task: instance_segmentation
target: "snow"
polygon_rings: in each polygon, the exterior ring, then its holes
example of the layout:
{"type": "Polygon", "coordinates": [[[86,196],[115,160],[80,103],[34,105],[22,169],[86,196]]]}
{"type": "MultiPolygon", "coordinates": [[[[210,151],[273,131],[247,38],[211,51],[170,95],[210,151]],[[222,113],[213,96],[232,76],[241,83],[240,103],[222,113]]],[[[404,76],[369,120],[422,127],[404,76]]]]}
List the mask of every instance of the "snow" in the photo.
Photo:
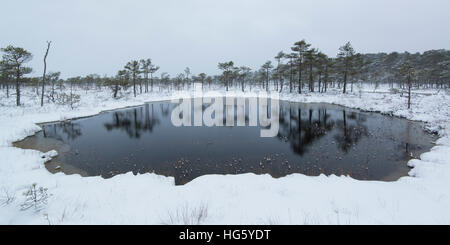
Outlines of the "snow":
{"type": "Polygon", "coordinates": [[[15,148],[11,143],[31,135],[40,130],[39,123],[94,115],[107,110],[140,105],[146,102],[171,99],[170,93],[162,91],[140,95],[136,98],[129,94],[114,100],[106,90],[76,91],[81,97],[79,105],[73,110],[68,106],[48,104],[41,108],[33,91],[25,89],[23,99],[24,105],[18,108],[14,106],[14,98],[6,99],[2,92],[0,99],[0,224],[222,224],[450,224],[450,94],[446,91],[427,90],[415,91],[411,111],[406,108],[406,97],[389,93],[389,88],[379,88],[374,92],[373,88],[363,87],[345,96],[336,90],[325,94],[309,94],[303,95],[284,93],[280,95],[280,99],[301,102],[327,102],[370,111],[374,111],[426,122],[426,129],[438,132],[440,138],[431,150],[408,163],[413,168],[408,176],[394,182],[360,181],[344,176],[325,176],[311,177],[296,173],[276,180],[269,175],[244,174],[240,175],[214,175],[202,176],[183,186],[175,186],[173,178],[149,173],[135,176],[131,173],[119,175],[109,179],[98,177],[82,177],[78,175],[50,174],[43,164],[57,153],[53,151],[46,153],[15,148]],[[26,198],[22,195],[33,182],[47,189],[51,195],[45,208],[38,212],[32,209],[21,211],[20,205],[26,198]],[[16,197],[10,202],[5,202],[8,196],[16,197]]]}

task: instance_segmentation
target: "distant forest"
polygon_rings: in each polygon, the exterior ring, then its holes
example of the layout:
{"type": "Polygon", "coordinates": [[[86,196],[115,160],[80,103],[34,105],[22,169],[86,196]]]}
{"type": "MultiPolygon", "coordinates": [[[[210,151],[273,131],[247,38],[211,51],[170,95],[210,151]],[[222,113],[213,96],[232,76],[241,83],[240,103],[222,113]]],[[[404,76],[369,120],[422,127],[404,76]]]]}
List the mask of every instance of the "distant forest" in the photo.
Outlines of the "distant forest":
{"type": "Polygon", "coordinates": [[[3,54],[0,63],[0,86],[8,98],[12,94],[16,95],[17,105],[20,105],[20,86],[30,86],[35,88],[36,95],[41,97],[41,106],[45,101],[54,102],[58,100],[73,101],[73,88],[78,87],[86,90],[105,87],[110,89],[113,97],[119,97],[123,91],[130,91],[135,95],[150,92],[156,87],[160,90],[183,90],[190,89],[193,83],[201,83],[204,88],[220,87],[228,91],[230,88],[248,91],[255,87],[274,92],[309,93],[313,92],[326,93],[328,88],[339,89],[344,93],[355,91],[354,85],[369,83],[377,87],[381,84],[388,84],[393,89],[407,89],[410,97],[411,89],[427,88],[446,89],[450,87],[450,51],[444,50],[432,50],[421,53],[395,52],[391,53],[363,54],[357,53],[349,42],[339,48],[336,57],[329,57],[302,39],[289,48],[289,52],[281,51],[270,60],[264,62],[258,70],[254,70],[244,65],[239,65],[231,61],[218,63],[219,75],[209,75],[205,73],[192,74],[189,67],[172,78],[167,72],[155,73],[161,70],[151,59],[129,61],[115,76],[102,76],[95,74],[64,79],[60,79],[60,72],[52,72],[47,74],[47,65],[46,61],[51,47],[51,42],[47,42],[45,57],[43,57],[44,69],[40,77],[28,77],[32,69],[25,64],[33,58],[32,54],[23,48],[10,46],[1,49],[3,54]],[[70,90],[70,95],[64,91],[70,90]]]}

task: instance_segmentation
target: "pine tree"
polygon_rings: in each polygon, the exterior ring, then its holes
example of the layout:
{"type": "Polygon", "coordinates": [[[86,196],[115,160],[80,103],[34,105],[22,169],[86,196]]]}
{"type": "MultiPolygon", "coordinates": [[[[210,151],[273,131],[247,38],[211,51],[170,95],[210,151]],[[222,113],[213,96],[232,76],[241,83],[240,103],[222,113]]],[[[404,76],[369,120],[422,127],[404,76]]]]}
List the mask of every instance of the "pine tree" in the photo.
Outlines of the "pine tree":
{"type": "Polygon", "coordinates": [[[151,59],[147,59],[145,60],[144,59],[140,60],[140,61],[142,73],[144,74],[145,89],[145,93],[148,93],[149,89],[148,90],[149,81],[148,81],[151,65],[152,67],[152,63],[151,59]]]}
{"type": "Polygon", "coordinates": [[[59,77],[61,73],[59,72],[52,72],[48,74],[48,81],[50,82],[51,86],[51,90],[49,96],[50,100],[53,102],[55,102],[55,87],[58,82],[62,83],[62,82],[59,77]]]}
{"type": "Polygon", "coordinates": [[[241,88],[242,92],[245,92],[245,83],[250,74],[251,70],[250,68],[245,66],[241,66],[239,69],[239,78],[241,82],[241,88]]]}
{"type": "Polygon", "coordinates": [[[298,90],[299,94],[301,94],[303,85],[302,82],[302,65],[304,57],[304,54],[308,49],[311,45],[306,43],[305,39],[295,43],[291,50],[298,53],[298,57],[297,55],[298,61],[297,60],[298,69],[298,73],[299,85],[298,90]]]}
{"type": "Polygon", "coordinates": [[[345,95],[346,91],[346,87],[349,73],[350,73],[353,68],[353,61],[355,54],[355,52],[350,42],[347,42],[343,47],[342,45],[339,49],[338,58],[340,60],[341,66],[342,71],[344,76],[343,81],[343,92],[345,95]]]}
{"type": "Polygon", "coordinates": [[[202,85],[202,89],[203,89],[204,83],[207,76],[205,73],[200,73],[198,76],[200,80],[202,85]]]}
{"type": "Polygon", "coordinates": [[[185,75],[185,79],[188,86],[189,89],[190,80],[189,75],[190,77],[191,72],[189,67],[186,67],[184,71],[185,75]]]}
{"type": "MultiPolygon", "coordinates": [[[[291,53],[286,55],[286,58],[289,59],[289,83],[290,93],[292,93],[293,89],[293,83],[295,72],[295,71],[294,67],[296,63],[295,62],[298,58],[297,54],[295,53],[291,53]]],[[[301,91],[301,88],[300,89],[301,91]]]]}
{"type": "Polygon", "coordinates": [[[153,74],[159,70],[161,68],[158,66],[153,65],[155,64],[150,64],[150,70],[149,68],[150,75],[151,91],[153,92],[154,83],[153,74]]]}
{"type": "Polygon", "coordinates": [[[138,61],[134,60],[129,62],[128,62],[126,66],[124,68],[131,73],[132,81],[133,85],[134,97],[136,97],[136,82],[138,78],[139,80],[140,68],[140,64],[138,61]]]}
{"type": "Polygon", "coordinates": [[[30,61],[33,57],[31,53],[24,49],[19,47],[15,47],[10,45],[5,48],[0,49],[4,53],[2,57],[2,62],[4,66],[11,70],[9,71],[14,74],[16,83],[16,105],[20,107],[21,101],[20,103],[21,96],[20,84],[22,83],[22,79],[23,75],[31,73],[32,69],[29,67],[24,67],[24,64],[30,61]]]}
{"type": "Polygon", "coordinates": [[[314,92],[314,87],[313,72],[313,68],[316,64],[316,57],[318,50],[313,48],[314,49],[308,49],[305,53],[305,59],[307,63],[309,66],[309,88],[310,92],[314,92]]]}
{"type": "Polygon", "coordinates": [[[222,77],[224,80],[225,85],[226,87],[226,91],[230,90],[229,89],[229,79],[231,75],[234,64],[232,61],[228,61],[230,62],[219,63],[218,66],[218,68],[223,71],[222,77]]]}
{"type": "Polygon", "coordinates": [[[415,69],[414,67],[408,59],[406,62],[402,64],[399,71],[402,76],[404,76],[407,82],[408,88],[408,109],[412,108],[411,107],[411,96],[412,80],[414,79],[415,75],[415,69]]]}
{"type": "Polygon", "coordinates": [[[326,82],[326,81],[324,78],[322,83],[322,79],[324,75],[326,76],[328,75],[327,64],[328,59],[327,55],[321,52],[318,52],[317,55],[317,61],[316,59],[318,70],[319,83],[318,86],[318,92],[323,92],[326,82]]]}
{"type": "Polygon", "coordinates": [[[277,61],[276,74],[277,86],[276,88],[278,92],[278,83],[280,83],[282,88],[283,85],[282,84],[283,84],[281,72],[281,68],[282,64],[281,60],[284,58],[285,58],[286,54],[282,51],[280,51],[275,57],[275,58],[277,61]]]}
{"type": "Polygon", "coordinates": [[[270,72],[270,71],[273,67],[271,61],[267,61],[267,62],[263,64],[261,68],[262,68],[263,71],[264,69],[266,81],[266,91],[270,90],[269,89],[270,72]]]}
{"type": "Polygon", "coordinates": [[[11,68],[9,64],[7,64],[4,60],[0,60],[0,81],[3,82],[4,89],[6,86],[6,95],[8,99],[9,97],[9,86],[11,78],[14,75],[11,68]]]}

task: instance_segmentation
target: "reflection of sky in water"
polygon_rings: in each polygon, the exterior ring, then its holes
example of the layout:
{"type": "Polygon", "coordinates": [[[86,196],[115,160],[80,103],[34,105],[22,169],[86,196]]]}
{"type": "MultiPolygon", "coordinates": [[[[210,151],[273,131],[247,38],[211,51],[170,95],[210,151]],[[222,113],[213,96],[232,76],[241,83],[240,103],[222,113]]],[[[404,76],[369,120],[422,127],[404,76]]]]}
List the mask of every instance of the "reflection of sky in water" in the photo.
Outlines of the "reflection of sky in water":
{"type": "Polygon", "coordinates": [[[184,184],[199,176],[207,174],[235,174],[252,172],[259,174],[268,173],[275,177],[282,177],[292,173],[301,173],[309,175],[330,174],[348,174],[355,178],[365,180],[393,180],[408,173],[406,162],[412,153],[414,157],[430,148],[433,137],[422,131],[421,124],[375,113],[367,113],[327,104],[307,104],[280,102],[280,128],[278,136],[273,138],[260,138],[260,127],[174,127],[170,120],[171,112],[175,105],[168,102],[157,102],[138,107],[103,113],[93,117],[76,120],[70,122],[45,125],[43,130],[36,137],[47,137],[61,140],[71,146],[70,152],[61,156],[61,160],[93,176],[111,177],[117,174],[132,171],[136,173],[153,172],[168,176],[175,176],[176,184],[184,184]]]}

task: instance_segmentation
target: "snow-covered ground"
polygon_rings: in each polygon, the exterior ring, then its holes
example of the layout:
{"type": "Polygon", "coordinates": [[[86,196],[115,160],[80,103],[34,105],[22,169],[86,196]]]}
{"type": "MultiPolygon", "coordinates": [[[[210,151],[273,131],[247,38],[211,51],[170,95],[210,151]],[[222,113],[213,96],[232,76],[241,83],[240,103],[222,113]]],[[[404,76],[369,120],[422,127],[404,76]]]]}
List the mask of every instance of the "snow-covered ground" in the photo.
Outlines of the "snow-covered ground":
{"type": "Polygon", "coordinates": [[[302,102],[328,102],[365,110],[376,111],[427,122],[427,129],[437,131],[441,137],[431,151],[421,155],[420,160],[410,160],[409,165],[413,167],[409,177],[404,177],[395,182],[359,181],[348,177],[328,176],[310,177],[297,173],[277,180],[268,175],[249,174],[220,176],[216,175],[203,176],[183,186],[175,186],[173,178],[149,174],[135,176],[131,173],[116,176],[110,179],[98,177],[82,177],[78,175],[50,174],[43,164],[54,152],[44,153],[12,147],[12,142],[22,139],[40,130],[36,123],[68,119],[76,117],[94,115],[102,111],[137,105],[152,101],[170,99],[170,94],[166,92],[156,92],[133,97],[129,94],[117,100],[111,98],[110,91],[77,91],[81,96],[81,103],[73,110],[67,105],[46,104],[42,109],[39,105],[39,100],[31,90],[24,90],[23,106],[16,108],[14,96],[7,100],[4,93],[0,90],[0,224],[217,224],[450,224],[450,91],[425,90],[415,91],[411,111],[406,108],[406,97],[389,93],[387,88],[380,88],[375,91],[367,87],[350,94],[344,95],[337,91],[321,94],[316,93],[303,95],[283,93],[280,99],[302,102]],[[51,195],[43,209],[39,211],[32,209],[22,211],[21,206],[25,201],[24,193],[33,183],[46,188],[51,195]]]}

